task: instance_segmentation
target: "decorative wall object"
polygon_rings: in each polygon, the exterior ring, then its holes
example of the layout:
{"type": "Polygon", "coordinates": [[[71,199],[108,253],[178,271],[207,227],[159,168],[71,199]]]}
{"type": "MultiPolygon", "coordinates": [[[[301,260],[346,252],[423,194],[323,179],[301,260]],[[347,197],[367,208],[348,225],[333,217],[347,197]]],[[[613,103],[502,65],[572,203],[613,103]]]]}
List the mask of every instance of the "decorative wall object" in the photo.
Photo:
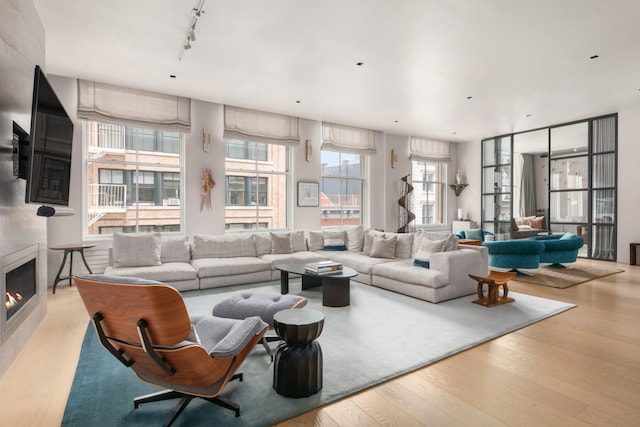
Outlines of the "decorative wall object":
{"type": "Polygon", "coordinates": [[[390,160],[391,164],[391,168],[395,168],[397,161],[397,154],[394,148],[393,150],[392,148],[391,153],[390,160]]]}
{"type": "Polygon", "coordinates": [[[319,206],[319,182],[304,182],[300,181],[298,184],[298,194],[297,205],[300,207],[315,207],[319,206]]]}
{"type": "Polygon", "coordinates": [[[312,153],[312,145],[310,140],[306,140],[305,143],[305,159],[308,163],[311,159],[312,153]]]}
{"type": "Polygon", "coordinates": [[[411,211],[411,199],[410,195],[414,188],[408,181],[409,174],[401,178],[402,184],[402,196],[398,199],[399,209],[399,227],[397,231],[399,233],[406,233],[410,232],[410,223],[415,219],[415,215],[411,211]]]}
{"type": "Polygon", "coordinates": [[[205,169],[202,174],[201,183],[201,195],[202,197],[201,202],[201,206],[200,210],[202,211],[203,207],[207,206],[208,210],[211,211],[211,191],[216,185],[216,184],[212,176],[212,173],[210,169],[205,169]]]}
{"type": "Polygon", "coordinates": [[[208,153],[210,151],[211,145],[211,137],[209,129],[207,126],[203,127],[203,139],[202,144],[203,142],[203,151],[208,153]]]}

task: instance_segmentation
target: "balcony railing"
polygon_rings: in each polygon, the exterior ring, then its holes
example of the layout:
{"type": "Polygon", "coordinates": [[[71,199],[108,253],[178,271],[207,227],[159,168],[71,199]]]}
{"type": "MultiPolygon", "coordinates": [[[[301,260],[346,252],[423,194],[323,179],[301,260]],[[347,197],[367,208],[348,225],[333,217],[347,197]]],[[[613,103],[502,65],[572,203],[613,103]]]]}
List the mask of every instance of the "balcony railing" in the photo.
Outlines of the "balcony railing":
{"type": "Polygon", "coordinates": [[[126,185],[110,184],[89,184],[88,189],[89,213],[126,212],[126,193],[127,189],[126,185]]]}

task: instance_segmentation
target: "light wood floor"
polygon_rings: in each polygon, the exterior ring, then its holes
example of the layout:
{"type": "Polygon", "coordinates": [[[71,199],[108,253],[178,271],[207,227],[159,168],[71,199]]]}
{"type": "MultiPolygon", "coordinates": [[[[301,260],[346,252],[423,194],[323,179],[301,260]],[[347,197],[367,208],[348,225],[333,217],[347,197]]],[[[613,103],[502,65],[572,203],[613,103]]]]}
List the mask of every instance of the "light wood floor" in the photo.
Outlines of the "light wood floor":
{"type": "MultiPolygon", "coordinates": [[[[624,272],[562,290],[511,281],[510,290],[575,303],[579,307],[464,352],[422,369],[280,424],[279,427],[308,426],[415,426],[640,426],[640,266],[580,260],[580,264],[623,268],[624,272]]],[[[55,426],[60,424],[78,357],[80,345],[88,320],[75,288],[64,286],[49,298],[48,315],[8,372],[0,380],[0,426],[55,426]]]]}

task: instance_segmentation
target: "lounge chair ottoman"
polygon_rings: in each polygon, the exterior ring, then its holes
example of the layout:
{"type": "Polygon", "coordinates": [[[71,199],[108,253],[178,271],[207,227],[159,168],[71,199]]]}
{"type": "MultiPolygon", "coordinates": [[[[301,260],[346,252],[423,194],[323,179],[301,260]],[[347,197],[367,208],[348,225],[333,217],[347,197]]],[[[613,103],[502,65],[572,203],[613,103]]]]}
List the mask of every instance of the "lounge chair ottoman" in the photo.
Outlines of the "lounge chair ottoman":
{"type": "MultiPolygon", "coordinates": [[[[307,299],[301,296],[286,294],[274,294],[243,291],[245,292],[239,292],[219,302],[213,307],[212,314],[218,317],[237,319],[243,319],[254,316],[258,316],[273,329],[274,325],[273,318],[274,314],[285,309],[295,309],[304,307],[307,303],[307,299]]],[[[261,342],[273,361],[273,352],[269,346],[268,342],[280,340],[279,336],[263,336],[261,342]]]]}

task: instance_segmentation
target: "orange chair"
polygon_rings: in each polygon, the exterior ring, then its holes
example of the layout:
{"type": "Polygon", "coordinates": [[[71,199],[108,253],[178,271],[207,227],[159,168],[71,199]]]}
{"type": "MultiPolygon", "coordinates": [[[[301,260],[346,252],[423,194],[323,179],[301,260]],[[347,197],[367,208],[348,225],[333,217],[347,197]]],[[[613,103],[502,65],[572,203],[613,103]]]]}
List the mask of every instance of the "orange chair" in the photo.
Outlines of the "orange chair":
{"type": "Polygon", "coordinates": [[[243,377],[235,372],[254,346],[260,341],[268,326],[258,316],[242,320],[224,319],[211,316],[189,316],[181,296],[174,288],[158,282],[133,278],[96,275],[73,278],[95,327],[99,341],[110,353],[126,366],[130,367],[141,380],[168,389],[163,391],[134,399],[134,408],[144,403],[177,398],[181,399],[170,418],[165,425],[170,426],[195,396],[232,410],[239,416],[240,410],[239,406],[219,395],[229,381],[243,377]]]}

